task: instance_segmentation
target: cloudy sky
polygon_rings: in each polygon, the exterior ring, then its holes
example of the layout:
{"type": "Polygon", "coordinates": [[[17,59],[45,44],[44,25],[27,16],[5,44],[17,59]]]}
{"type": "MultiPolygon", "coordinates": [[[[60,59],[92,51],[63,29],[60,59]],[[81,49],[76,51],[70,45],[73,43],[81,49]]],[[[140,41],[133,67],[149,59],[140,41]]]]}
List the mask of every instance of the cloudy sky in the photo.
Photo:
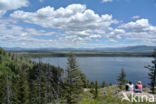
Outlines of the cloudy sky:
{"type": "Polygon", "coordinates": [[[156,0],[0,0],[0,47],[13,47],[36,48],[46,48],[50,47],[61,48],[86,48],[109,47],[121,47],[126,46],[145,45],[152,46],[156,45],[156,0]]]}

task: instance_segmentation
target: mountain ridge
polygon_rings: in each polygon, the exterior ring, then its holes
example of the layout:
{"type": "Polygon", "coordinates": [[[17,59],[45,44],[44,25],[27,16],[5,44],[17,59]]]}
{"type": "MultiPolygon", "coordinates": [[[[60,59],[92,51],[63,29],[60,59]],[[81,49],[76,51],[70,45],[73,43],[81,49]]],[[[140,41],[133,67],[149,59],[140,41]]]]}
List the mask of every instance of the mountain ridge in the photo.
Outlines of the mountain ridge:
{"type": "Polygon", "coordinates": [[[155,49],[156,49],[156,46],[151,46],[141,45],[137,45],[139,46],[134,46],[120,47],[116,47],[102,48],[27,48],[15,47],[11,48],[5,47],[1,47],[8,51],[103,51],[110,52],[108,51],[113,52],[118,52],[125,51],[123,52],[130,51],[135,51],[133,52],[138,51],[136,52],[140,51],[144,51],[151,52],[155,49]]]}

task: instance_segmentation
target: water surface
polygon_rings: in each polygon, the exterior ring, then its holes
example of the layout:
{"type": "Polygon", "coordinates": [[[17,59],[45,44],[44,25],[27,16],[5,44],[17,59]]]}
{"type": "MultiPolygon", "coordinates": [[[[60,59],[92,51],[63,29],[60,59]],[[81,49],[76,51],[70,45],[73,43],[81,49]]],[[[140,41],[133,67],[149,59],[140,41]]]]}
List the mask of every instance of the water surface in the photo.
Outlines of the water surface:
{"type": "MultiPolygon", "coordinates": [[[[146,57],[77,57],[77,61],[79,66],[82,71],[82,72],[86,74],[88,80],[93,81],[98,80],[100,84],[102,81],[106,81],[108,83],[112,82],[110,83],[116,84],[117,82],[116,80],[121,70],[121,68],[124,68],[126,73],[127,73],[127,79],[132,82],[135,83],[140,80],[141,81],[146,85],[149,83],[148,76],[148,69],[144,68],[145,65],[149,65],[153,59],[154,58],[146,57]]],[[[49,63],[56,66],[59,66],[65,69],[66,68],[67,58],[65,57],[52,57],[46,58],[48,57],[45,57],[41,58],[41,61],[45,63],[49,63]]],[[[36,58],[31,60],[38,61],[38,59],[36,58]]]]}

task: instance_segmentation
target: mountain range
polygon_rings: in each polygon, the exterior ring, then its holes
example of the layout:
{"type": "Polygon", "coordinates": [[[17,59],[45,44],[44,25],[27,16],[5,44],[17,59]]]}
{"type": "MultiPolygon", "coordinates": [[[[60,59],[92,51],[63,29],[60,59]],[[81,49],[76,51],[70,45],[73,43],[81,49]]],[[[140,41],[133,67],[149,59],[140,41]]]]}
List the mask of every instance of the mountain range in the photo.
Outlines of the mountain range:
{"type": "Polygon", "coordinates": [[[3,48],[8,51],[98,51],[113,52],[152,52],[155,48],[156,50],[156,46],[147,46],[143,45],[141,46],[130,46],[126,47],[110,48],[26,48],[16,47],[12,48],[4,47],[3,48]]]}

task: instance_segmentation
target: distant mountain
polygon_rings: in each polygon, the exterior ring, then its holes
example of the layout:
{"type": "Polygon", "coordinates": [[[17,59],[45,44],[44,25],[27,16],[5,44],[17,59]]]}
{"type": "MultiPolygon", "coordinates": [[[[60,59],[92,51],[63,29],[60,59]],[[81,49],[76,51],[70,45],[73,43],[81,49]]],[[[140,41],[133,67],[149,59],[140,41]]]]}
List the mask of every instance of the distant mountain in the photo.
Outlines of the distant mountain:
{"type": "Polygon", "coordinates": [[[130,46],[126,47],[110,48],[28,48],[14,47],[15,48],[2,47],[6,50],[11,51],[98,51],[113,52],[152,52],[155,48],[156,50],[156,46],[145,46],[141,45],[143,46],[130,46]]]}
{"type": "Polygon", "coordinates": [[[5,47],[1,47],[4,49],[8,51],[17,51],[22,50],[26,50],[26,48],[15,47],[11,48],[5,47]]]}
{"type": "Polygon", "coordinates": [[[114,48],[100,48],[95,50],[100,50],[112,52],[152,52],[155,48],[156,50],[156,46],[130,46],[126,47],[114,48]]]}

